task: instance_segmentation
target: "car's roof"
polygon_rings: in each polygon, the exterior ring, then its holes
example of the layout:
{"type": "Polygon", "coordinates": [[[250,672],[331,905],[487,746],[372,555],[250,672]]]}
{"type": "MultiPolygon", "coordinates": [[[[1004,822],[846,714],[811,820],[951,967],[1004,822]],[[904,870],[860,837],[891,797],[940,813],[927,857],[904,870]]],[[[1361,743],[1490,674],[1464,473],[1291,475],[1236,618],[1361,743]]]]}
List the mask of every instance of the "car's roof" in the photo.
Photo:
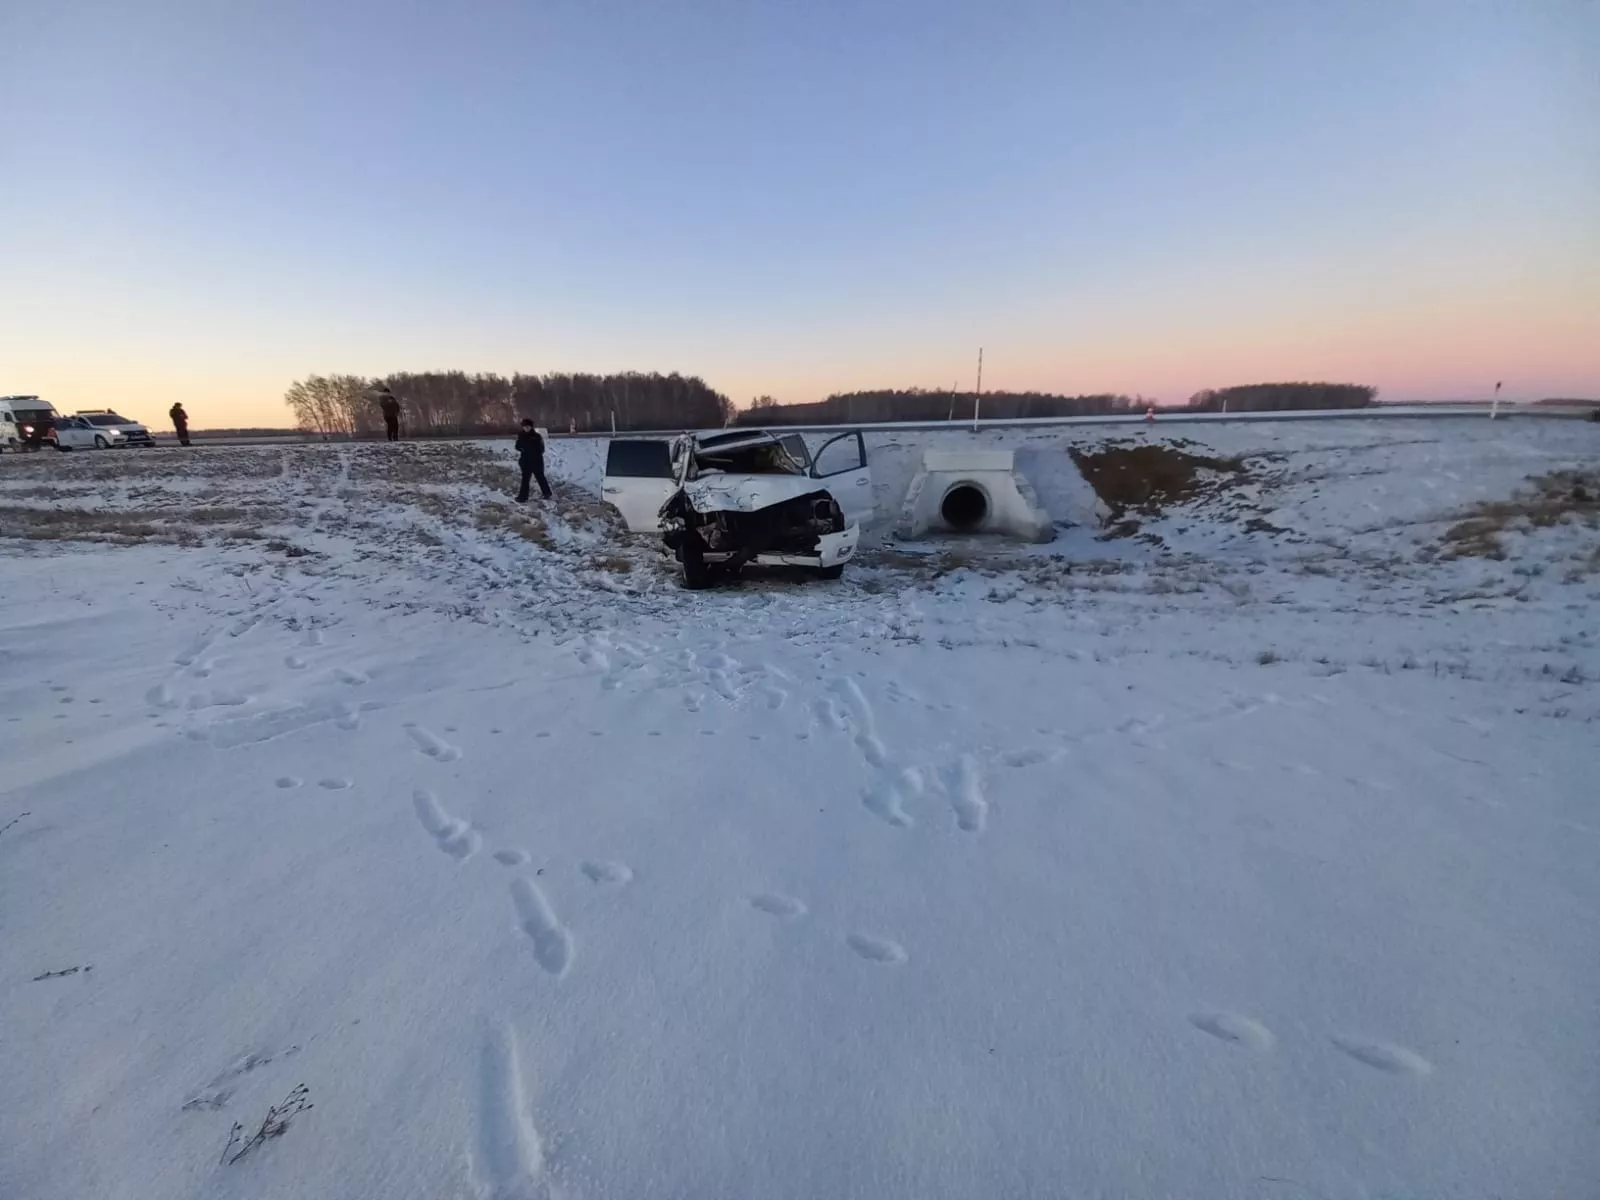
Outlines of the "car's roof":
{"type": "Polygon", "coordinates": [[[762,441],[777,441],[775,434],[765,430],[751,429],[712,434],[696,434],[695,439],[697,446],[704,448],[721,448],[743,444],[751,444],[762,441]]]}

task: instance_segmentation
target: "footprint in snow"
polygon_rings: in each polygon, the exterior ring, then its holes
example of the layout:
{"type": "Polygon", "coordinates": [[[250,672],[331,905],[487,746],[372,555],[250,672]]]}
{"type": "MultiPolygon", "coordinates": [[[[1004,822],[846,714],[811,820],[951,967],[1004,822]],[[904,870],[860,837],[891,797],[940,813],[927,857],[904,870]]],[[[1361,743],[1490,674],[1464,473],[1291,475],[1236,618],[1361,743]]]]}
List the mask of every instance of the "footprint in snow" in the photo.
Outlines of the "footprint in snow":
{"type": "Polygon", "coordinates": [[[564,976],[572,961],[573,945],[570,933],[560,924],[541,889],[531,880],[520,878],[513,881],[510,889],[519,929],[532,940],[535,959],[542,968],[558,978],[564,976]]]}
{"type": "Polygon", "coordinates": [[[1259,1051],[1269,1051],[1275,1043],[1275,1037],[1266,1027],[1251,1018],[1227,1011],[1202,1011],[1191,1014],[1187,1019],[1194,1027],[1219,1039],[1259,1051]]]}
{"type": "Polygon", "coordinates": [[[328,777],[319,781],[319,786],[326,790],[343,790],[351,788],[353,784],[350,779],[341,777],[328,777]]]}
{"type": "Polygon", "coordinates": [[[985,831],[989,807],[975,759],[970,755],[962,755],[955,766],[947,772],[946,783],[952,809],[961,832],[980,833],[985,831]]]}
{"type": "Polygon", "coordinates": [[[633,871],[625,864],[618,862],[592,860],[583,862],[580,866],[581,872],[593,883],[599,885],[625,885],[633,879],[633,871]]]}
{"type": "Polygon", "coordinates": [[[751,907],[770,916],[787,919],[803,916],[808,911],[806,905],[798,899],[777,893],[762,893],[750,897],[748,901],[751,907]]]}
{"type": "Polygon", "coordinates": [[[892,775],[883,777],[867,791],[864,797],[864,803],[868,810],[888,824],[898,828],[911,828],[915,823],[903,806],[906,801],[921,795],[925,783],[920,772],[914,768],[906,768],[892,775]]]}
{"type": "Polygon", "coordinates": [[[866,960],[884,965],[900,965],[907,961],[908,955],[904,948],[894,941],[873,936],[853,933],[846,938],[847,944],[860,956],[866,960]]]}
{"type": "Polygon", "coordinates": [[[481,847],[481,836],[467,822],[446,811],[436,795],[427,789],[419,788],[413,792],[413,803],[416,814],[425,831],[431,836],[442,851],[459,860],[470,858],[481,847]]]}
{"type": "Polygon", "coordinates": [[[462,753],[460,748],[445,741],[425,728],[415,723],[407,723],[404,728],[420,752],[440,762],[453,762],[461,759],[462,753]]]}
{"type": "Polygon", "coordinates": [[[1351,1057],[1367,1065],[1383,1071],[1420,1077],[1430,1074],[1433,1069],[1429,1062],[1413,1051],[1393,1044],[1356,1037],[1336,1035],[1330,1039],[1336,1047],[1351,1057]]]}
{"type": "Polygon", "coordinates": [[[499,863],[508,867],[514,867],[526,864],[530,861],[530,855],[525,851],[513,848],[507,848],[494,851],[492,857],[499,863]]]}
{"type": "Polygon", "coordinates": [[[1045,763],[1049,758],[1048,753],[1042,750],[1033,749],[1010,752],[1001,760],[1008,766],[1014,768],[1024,768],[1045,763]]]}
{"type": "Polygon", "coordinates": [[[297,777],[285,775],[277,778],[275,782],[275,786],[281,789],[290,789],[300,787],[303,781],[297,777]]]}

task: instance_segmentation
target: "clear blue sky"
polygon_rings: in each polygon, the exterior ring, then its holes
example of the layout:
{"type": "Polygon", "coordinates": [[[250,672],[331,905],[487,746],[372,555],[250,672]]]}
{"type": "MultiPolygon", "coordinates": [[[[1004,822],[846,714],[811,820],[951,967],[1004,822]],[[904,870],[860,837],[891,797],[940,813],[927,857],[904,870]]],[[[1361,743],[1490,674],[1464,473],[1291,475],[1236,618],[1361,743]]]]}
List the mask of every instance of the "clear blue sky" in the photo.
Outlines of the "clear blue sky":
{"type": "Polygon", "coordinates": [[[1140,392],[1174,401],[1201,387],[1284,377],[1372,381],[1390,398],[1480,395],[1502,377],[1512,395],[1600,394],[1600,8],[1594,0],[1229,0],[1015,3],[801,0],[475,0],[455,4],[361,0],[0,0],[0,268],[0,391],[41,391],[68,407],[116,400],[148,415],[181,397],[203,425],[283,419],[282,389],[310,371],[676,369],[700,374],[743,404],[761,392],[796,401],[855,386],[970,384],[976,347],[986,347],[986,387],[1140,392]]]}

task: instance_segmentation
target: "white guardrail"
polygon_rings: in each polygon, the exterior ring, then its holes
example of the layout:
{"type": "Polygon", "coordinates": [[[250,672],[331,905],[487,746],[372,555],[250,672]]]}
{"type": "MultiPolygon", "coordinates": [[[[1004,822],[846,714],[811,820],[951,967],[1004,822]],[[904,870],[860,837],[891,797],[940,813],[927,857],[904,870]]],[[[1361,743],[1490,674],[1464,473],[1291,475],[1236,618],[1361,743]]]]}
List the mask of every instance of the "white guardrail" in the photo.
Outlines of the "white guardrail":
{"type": "MultiPolygon", "coordinates": [[[[753,425],[746,428],[765,428],[775,432],[825,433],[860,429],[865,432],[994,429],[1060,426],[1121,425],[1304,420],[1352,420],[1449,417],[1491,419],[1491,407],[1488,403],[1387,405],[1358,409],[1292,410],[1264,412],[1206,413],[1158,409],[1152,421],[1145,413],[982,419],[887,422],[850,422],[821,425],[753,425]]],[[[1512,416],[1585,419],[1592,409],[1585,406],[1547,405],[1514,405],[1503,402],[1495,415],[1501,420],[1512,416]]],[[[598,432],[570,434],[552,433],[551,437],[638,438],[673,437],[687,431],[673,430],[598,432]]]]}

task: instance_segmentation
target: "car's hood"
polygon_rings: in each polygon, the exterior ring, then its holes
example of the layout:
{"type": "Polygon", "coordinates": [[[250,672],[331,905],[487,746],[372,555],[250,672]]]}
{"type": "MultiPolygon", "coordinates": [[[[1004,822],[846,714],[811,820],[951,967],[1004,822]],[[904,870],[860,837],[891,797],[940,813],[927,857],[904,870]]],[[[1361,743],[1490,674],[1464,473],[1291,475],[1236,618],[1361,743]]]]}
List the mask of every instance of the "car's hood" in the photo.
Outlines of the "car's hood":
{"type": "Polygon", "coordinates": [[[824,483],[808,476],[779,474],[732,474],[712,473],[684,484],[681,489],[697,512],[731,511],[752,512],[807,495],[829,491],[824,483]]]}

